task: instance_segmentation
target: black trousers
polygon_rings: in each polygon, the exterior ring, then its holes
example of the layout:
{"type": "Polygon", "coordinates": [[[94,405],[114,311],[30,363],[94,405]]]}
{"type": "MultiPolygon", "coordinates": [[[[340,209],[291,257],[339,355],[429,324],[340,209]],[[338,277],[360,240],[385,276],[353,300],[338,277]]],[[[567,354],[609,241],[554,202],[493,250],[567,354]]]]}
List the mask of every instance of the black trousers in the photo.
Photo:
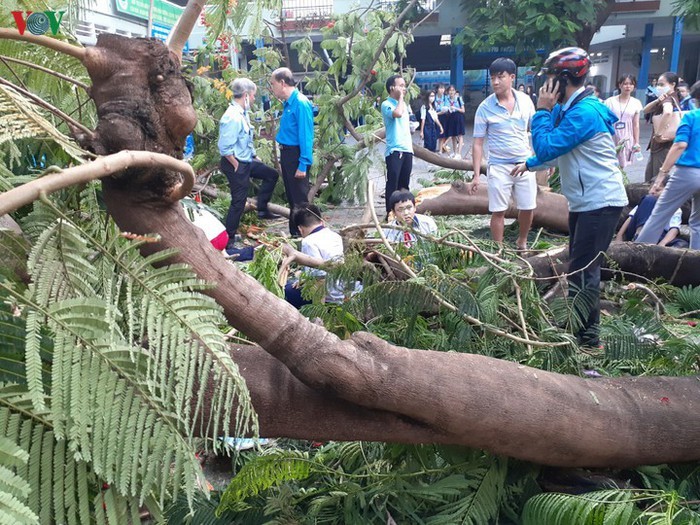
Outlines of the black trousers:
{"type": "Polygon", "coordinates": [[[238,162],[238,170],[234,169],[233,165],[223,156],[220,165],[229,182],[231,197],[230,207],[226,219],[226,229],[230,239],[232,241],[237,230],[245,207],[251,178],[261,179],[262,183],[257,198],[258,212],[265,212],[279,177],[277,171],[257,160],[250,162],[238,162]]]}
{"type": "Polygon", "coordinates": [[[600,296],[601,265],[603,257],[601,253],[607,250],[614,234],[622,209],[621,207],[606,207],[585,212],[569,212],[570,239],[569,252],[569,273],[576,272],[568,277],[570,299],[582,294],[575,303],[581,323],[580,329],[576,333],[579,343],[583,345],[597,346],[599,342],[600,296]]]}
{"type": "Polygon", "coordinates": [[[412,170],[413,158],[413,154],[405,152],[392,152],[390,155],[385,157],[387,172],[387,180],[385,193],[386,209],[388,214],[391,210],[389,204],[391,194],[398,189],[408,189],[412,170]]]}
{"type": "MultiPolygon", "coordinates": [[[[308,172],[305,178],[296,178],[295,174],[298,168],[300,153],[299,147],[295,146],[281,146],[280,157],[280,162],[285,191],[291,212],[296,208],[308,203],[308,195],[310,188],[308,172]]],[[[291,235],[296,236],[300,235],[298,228],[294,223],[290,212],[289,229],[291,235]]]]}

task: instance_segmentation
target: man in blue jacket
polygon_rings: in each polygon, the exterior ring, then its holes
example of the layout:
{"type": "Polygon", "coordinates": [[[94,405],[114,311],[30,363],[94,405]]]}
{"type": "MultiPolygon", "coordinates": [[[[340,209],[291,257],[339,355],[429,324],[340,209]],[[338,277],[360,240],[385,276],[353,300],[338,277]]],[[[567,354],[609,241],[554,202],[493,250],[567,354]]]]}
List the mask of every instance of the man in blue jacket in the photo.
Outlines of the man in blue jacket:
{"type": "Polygon", "coordinates": [[[583,49],[572,47],[555,51],[547,58],[540,74],[547,75],[547,83],[540,89],[536,112],[531,123],[534,157],[515,167],[512,174],[519,174],[526,170],[533,170],[545,163],[558,165],[563,193],[569,203],[569,297],[575,299],[574,308],[579,313],[581,322],[575,329],[579,345],[599,347],[599,319],[600,315],[599,292],[602,255],[608,248],[623,207],[628,203],[621,173],[618,167],[613,139],[616,116],[594,96],[593,90],[585,89],[584,83],[590,67],[590,59],[583,49]]]}

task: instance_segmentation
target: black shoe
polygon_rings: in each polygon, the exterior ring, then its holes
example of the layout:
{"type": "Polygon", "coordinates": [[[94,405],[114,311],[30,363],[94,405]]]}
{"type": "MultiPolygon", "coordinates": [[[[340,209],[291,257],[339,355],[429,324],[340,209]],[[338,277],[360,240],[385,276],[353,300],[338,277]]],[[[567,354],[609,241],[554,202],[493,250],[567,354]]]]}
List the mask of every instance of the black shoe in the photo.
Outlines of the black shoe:
{"type": "Polygon", "coordinates": [[[279,219],[280,215],[275,214],[268,211],[263,211],[265,212],[258,212],[257,215],[259,219],[264,220],[272,220],[279,219]]]}

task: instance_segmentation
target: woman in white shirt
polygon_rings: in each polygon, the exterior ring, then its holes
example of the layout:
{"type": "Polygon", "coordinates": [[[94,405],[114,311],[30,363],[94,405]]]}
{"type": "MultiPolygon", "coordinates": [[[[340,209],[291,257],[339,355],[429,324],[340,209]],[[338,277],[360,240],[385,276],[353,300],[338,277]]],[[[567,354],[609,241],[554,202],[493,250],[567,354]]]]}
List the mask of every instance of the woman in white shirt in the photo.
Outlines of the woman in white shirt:
{"type": "Polygon", "coordinates": [[[637,82],[635,77],[631,75],[624,75],[618,81],[619,95],[610,97],[605,101],[605,105],[619,118],[618,122],[614,124],[615,132],[614,138],[616,146],[622,146],[617,155],[620,167],[624,168],[625,166],[634,162],[636,153],[641,152],[639,141],[639,120],[643,107],[641,102],[631,95],[636,90],[637,82]]]}

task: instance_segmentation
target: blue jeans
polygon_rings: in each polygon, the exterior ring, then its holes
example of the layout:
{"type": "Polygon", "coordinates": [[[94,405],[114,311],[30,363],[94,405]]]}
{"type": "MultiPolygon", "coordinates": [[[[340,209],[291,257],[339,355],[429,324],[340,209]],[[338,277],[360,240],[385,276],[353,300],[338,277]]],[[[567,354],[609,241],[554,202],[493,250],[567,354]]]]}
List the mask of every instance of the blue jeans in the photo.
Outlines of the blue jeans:
{"type": "Polygon", "coordinates": [[[581,293],[584,297],[577,303],[583,306],[579,312],[580,320],[582,325],[576,334],[579,344],[594,346],[599,346],[600,289],[602,254],[607,250],[611,241],[622,210],[622,207],[606,207],[584,212],[569,212],[570,241],[569,250],[570,261],[569,266],[569,297],[572,298],[581,293]]]}

